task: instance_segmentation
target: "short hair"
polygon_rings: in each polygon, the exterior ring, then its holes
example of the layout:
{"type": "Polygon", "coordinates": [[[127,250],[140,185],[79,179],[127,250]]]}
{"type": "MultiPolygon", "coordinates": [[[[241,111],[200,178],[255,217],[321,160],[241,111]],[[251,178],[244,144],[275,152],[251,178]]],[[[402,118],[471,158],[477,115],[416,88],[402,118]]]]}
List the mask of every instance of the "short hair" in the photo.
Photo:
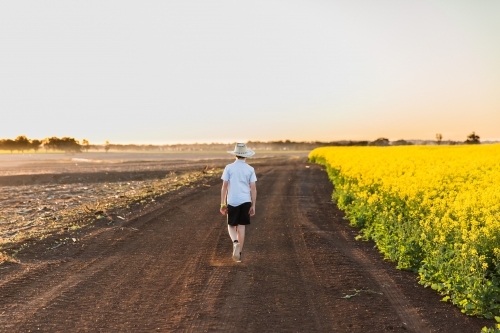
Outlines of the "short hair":
{"type": "Polygon", "coordinates": [[[245,159],[245,157],[237,155],[236,154],[237,159],[245,159]]]}

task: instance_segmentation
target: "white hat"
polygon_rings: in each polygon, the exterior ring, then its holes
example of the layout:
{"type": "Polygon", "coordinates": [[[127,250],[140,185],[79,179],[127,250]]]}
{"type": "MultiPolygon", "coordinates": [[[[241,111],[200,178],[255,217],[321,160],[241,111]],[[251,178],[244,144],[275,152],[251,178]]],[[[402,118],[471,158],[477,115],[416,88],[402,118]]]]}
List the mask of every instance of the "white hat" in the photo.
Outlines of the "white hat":
{"type": "Polygon", "coordinates": [[[247,148],[246,144],[244,143],[236,143],[234,151],[226,151],[229,153],[238,156],[245,157],[250,157],[254,155],[256,153],[255,152],[247,148]]]}

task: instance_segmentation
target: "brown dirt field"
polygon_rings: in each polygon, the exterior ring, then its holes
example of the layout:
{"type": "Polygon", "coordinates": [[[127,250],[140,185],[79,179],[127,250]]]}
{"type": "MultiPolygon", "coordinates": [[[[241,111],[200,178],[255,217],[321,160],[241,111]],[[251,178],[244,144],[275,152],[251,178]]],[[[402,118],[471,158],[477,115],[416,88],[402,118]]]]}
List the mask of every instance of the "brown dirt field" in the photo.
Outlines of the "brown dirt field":
{"type": "MultiPolygon", "coordinates": [[[[29,332],[38,330],[48,332],[172,332],[477,332],[484,326],[493,326],[493,321],[467,317],[451,304],[442,302],[435,292],[418,285],[415,274],[396,270],[394,263],[384,261],[372,242],[355,241],[357,230],[349,226],[342,213],[331,201],[332,186],[321,166],[308,163],[305,158],[280,158],[249,160],[256,170],[258,179],[257,213],[247,231],[243,263],[234,263],[231,258],[232,245],[227,233],[225,218],[218,211],[221,181],[214,177],[203,186],[189,186],[172,191],[145,205],[134,205],[124,211],[112,212],[127,217],[110,225],[101,220],[63,236],[76,239],[54,249],[50,247],[59,235],[39,241],[19,253],[17,262],[0,265],[0,332],[29,332]]],[[[8,180],[10,186],[28,183],[27,179],[17,178],[8,180]]],[[[85,175],[95,180],[106,175],[102,172],[85,175]]],[[[199,168],[207,162],[191,163],[192,168],[199,168]]]]}

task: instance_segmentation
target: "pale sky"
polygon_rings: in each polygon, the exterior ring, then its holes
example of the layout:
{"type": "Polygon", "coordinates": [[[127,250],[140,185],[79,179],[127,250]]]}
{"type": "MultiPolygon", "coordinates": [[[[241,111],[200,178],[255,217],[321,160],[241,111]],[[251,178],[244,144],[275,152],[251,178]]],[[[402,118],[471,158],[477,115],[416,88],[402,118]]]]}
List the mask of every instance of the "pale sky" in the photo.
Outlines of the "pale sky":
{"type": "Polygon", "coordinates": [[[40,139],[51,136],[70,136],[79,140],[86,138],[92,143],[151,143],[228,142],[252,140],[280,140],[309,141],[397,139],[433,139],[440,132],[445,140],[463,140],[474,130],[483,140],[500,138],[500,0],[403,1],[399,0],[284,0],[220,1],[216,0],[148,1],[69,1],[31,1],[1,0],[0,8],[0,138],[14,138],[21,134],[40,139]]]}

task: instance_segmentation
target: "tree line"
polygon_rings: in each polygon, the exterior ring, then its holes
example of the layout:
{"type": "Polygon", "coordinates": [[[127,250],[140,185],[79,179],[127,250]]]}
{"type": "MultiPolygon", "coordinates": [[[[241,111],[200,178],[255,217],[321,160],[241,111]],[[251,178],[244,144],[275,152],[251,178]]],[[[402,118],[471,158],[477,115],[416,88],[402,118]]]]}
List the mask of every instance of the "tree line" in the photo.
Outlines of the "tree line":
{"type": "MultiPolygon", "coordinates": [[[[36,152],[43,148],[45,152],[52,151],[63,151],[67,153],[72,153],[87,152],[90,150],[103,150],[107,153],[109,150],[120,151],[221,151],[232,150],[234,147],[234,143],[205,143],[183,144],[148,145],[126,144],[113,144],[107,141],[103,144],[92,144],[86,139],[80,141],[70,137],[50,137],[42,140],[36,139],[30,139],[22,134],[14,139],[0,139],[0,150],[9,151],[12,153],[16,151],[21,153],[32,150],[36,152]]],[[[300,142],[287,140],[273,141],[248,141],[247,144],[251,149],[258,150],[296,150],[309,151],[317,147],[328,146],[394,146],[420,144],[446,144],[450,145],[463,144],[480,144],[480,138],[475,132],[471,132],[466,141],[442,141],[443,137],[440,133],[436,135],[436,141],[402,140],[390,141],[386,138],[379,138],[373,141],[357,141],[347,140],[324,142],[320,141],[300,142]]]]}
{"type": "Polygon", "coordinates": [[[37,153],[42,147],[46,151],[52,150],[53,151],[62,151],[72,153],[80,152],[83,150],[89,151],[90,145],[87,139],[82,140],[82,144],[76,139],[69,137],[65,137],[61,138],[55,137],[46,138],[42,140],[36,139],[30,139],[23,135],[20,135],[13,140],[11,139],[0,139],[0,150],[10,151],[12,153],[15,151],[23,153],[25,151],[33,150],[37,153]]]}

